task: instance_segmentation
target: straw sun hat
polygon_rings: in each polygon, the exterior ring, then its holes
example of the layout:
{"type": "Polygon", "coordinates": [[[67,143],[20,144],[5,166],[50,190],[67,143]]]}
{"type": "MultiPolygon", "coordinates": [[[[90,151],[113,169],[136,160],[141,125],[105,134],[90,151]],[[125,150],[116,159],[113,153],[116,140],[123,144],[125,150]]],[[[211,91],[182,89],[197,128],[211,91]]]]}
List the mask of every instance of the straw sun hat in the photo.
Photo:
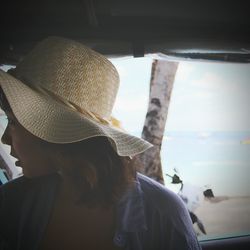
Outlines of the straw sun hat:
{"type": "Polygon", "coordinates": [[[132,156],[144,151],[152,146],[150,143],[126,133],[117,126],[118,122],[111,115],[112,110],[118,89],[119,85],[119,76],[117,71],[110,61],[100,54],[75,41],[57,37],[51,37],[44,40],[35,47],[17,66],[10,75],[0,69],[0,84],[5,94],[14,114],[22,126],[36,136],[46,141],[56,143],[70,143],[80,141],[91,137],[102,136],[108,137],[113,147],[120,156],[132,156]]]}

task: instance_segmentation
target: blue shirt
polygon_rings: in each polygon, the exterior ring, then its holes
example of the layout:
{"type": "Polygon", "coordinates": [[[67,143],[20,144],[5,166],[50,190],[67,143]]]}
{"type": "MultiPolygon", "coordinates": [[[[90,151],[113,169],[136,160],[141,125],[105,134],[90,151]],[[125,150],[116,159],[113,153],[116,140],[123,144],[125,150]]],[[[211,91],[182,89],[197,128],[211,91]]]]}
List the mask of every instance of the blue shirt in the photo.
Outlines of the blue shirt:
{"type": "MultiPolygon", "coordinates": [[[[185,250],[196,250],[201,249],[195,233],[192,224],[189,214],[182,200],[175,194],[167,189],[162,185],[140,174],[137,174],[136,185],[127,190],[117,204],[117,226],[113,241],[116,245],[128,250],[172,250],[176,249],[185,250]]],[[[36,178],[35,180],[21,177],[10,182],[0,187],[0,250],[7,249],[16,250],[34,250],[38,249],[47,225],[54,201],[59,179],[57,175],[36,178]]]]}

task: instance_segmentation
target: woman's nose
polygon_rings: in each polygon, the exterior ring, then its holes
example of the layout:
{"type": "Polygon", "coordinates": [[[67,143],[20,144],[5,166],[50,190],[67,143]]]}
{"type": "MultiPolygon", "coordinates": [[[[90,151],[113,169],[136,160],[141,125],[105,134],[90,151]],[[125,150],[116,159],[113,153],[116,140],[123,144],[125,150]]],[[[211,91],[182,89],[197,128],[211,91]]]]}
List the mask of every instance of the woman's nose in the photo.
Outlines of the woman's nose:
{"type": "Polygon", "coordinates": [[[8,128],[6,128],[1,138],[1,142],[4,144],[11,145],[11,140],[10,136],[8,132],[8,128]]]}

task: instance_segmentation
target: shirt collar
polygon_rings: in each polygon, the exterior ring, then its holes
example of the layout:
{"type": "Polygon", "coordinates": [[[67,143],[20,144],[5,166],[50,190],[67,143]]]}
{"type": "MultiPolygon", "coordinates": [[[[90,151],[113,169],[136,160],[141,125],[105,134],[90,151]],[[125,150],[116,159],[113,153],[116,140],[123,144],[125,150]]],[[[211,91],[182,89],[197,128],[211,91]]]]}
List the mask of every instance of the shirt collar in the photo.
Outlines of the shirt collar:
{"type": "Polygon", "coordinates": [[[142,231],[147,229],[145,214],[145,211],[143,193],[138,176],[139,175],[136,175],[135,184],[136,185],[134,185],[128,189],[119,201],[117,205],[117,229],[121,232],[133,232],[142,231]]]}

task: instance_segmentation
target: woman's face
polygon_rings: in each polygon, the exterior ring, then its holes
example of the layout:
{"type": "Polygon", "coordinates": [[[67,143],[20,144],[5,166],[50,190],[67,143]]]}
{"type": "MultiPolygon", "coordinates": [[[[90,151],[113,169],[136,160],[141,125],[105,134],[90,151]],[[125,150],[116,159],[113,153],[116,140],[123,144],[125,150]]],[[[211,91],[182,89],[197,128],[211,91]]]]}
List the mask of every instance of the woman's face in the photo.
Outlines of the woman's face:
{"type": "Polygon", "coordinates": [[[12,112],[6,110],[6,114],[8,119],[8,124],[6,129],[2,137],[2,142],[10,146],[11,148],[11,155],[17,159],[16,166],[20,166],[23,170],[24,176],[31,178],[49,174],[55,172],[56,167],[54,165],[51,157],[53,153],[48,147],[49,143],[46,142],[33,135],[24,128],[17,120],[12,112]]]}

